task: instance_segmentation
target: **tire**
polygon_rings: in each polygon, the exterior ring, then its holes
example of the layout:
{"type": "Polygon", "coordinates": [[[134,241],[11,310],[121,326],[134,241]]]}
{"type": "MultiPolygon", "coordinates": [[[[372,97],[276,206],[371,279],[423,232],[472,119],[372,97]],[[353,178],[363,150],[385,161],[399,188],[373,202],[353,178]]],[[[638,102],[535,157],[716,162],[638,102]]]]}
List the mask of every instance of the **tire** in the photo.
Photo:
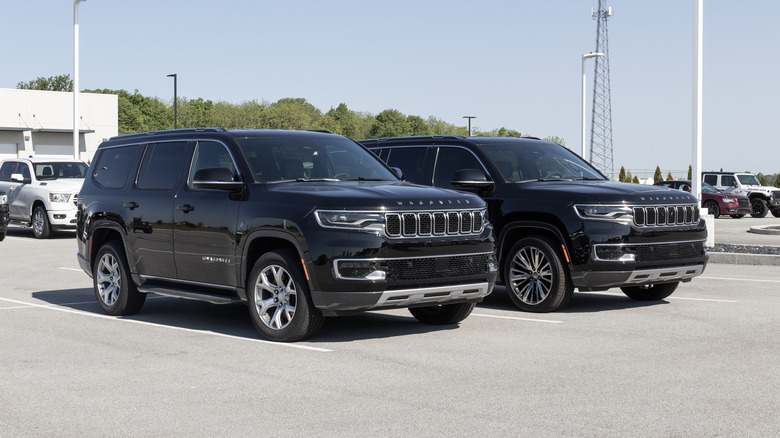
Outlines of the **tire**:
{"type": "Polygon", "coordinates": [[[509,297],[516,306],[522,310],[532,312],[551,312],[559,309],[567,305],[573,294],[574,288],[570,279],[560,251],[556,249],[558,245],[546,237],[538,236],[524,237],[513,245],[504,264],[502,274],[509,297]]]}
{"type": "Polygon", "coordinates": [[[772,210],[771,212],[774,217],[780,217],[780,210],[772,210]]]}
{"type": "Polygon", "coordinates": [[[713,215],[716,220],[720,215],[720,208],[717,202],[711,200],[704,203],[703,207],[707,209],[709,214],[713,215]]]}
{"type": "Polygon", "coordinates": [[[2,230],[1,232],[0,230],[0,241],[3,241],[6,236],[6,230],[2,230]]]}
{"type": "Polygon", "coordinates": [[[751,215],[752,217],[761,218],[765,217],[768,213],[769,209],[765,200],[758,198],[754,198],[751,202],[752,211],[751,215]]]}
{"type": "Polygon", "coordinates": [[[264,337],[272,341],[291,342],[302,340],[312,336],[323,324],[324,318],[321,312],[314,307],[299,259],[290,251],[280,250],[266,253],[257,260],[250,274],[247,293],[250,317],[257,328],[264,337]]]}
{"type": "Polygon", "coordinates": [[[43,206],[40,205],[34,208],[31,223],[34,234],[36,238],[43,239],[48,239],[51,235],[51,228],[47,213],[43,206]]]}
{"type": "Polygon", "coordinates": [[[462,321],[468,317],[476,306],[476,303],[459,303],[457,304],[450,304],[433,306],[409,308],[410,313],[421,323],[433,325],[447,325],[456,324],[462,321]]]}
{"type": "Polygon", "coordinates": [[[734,214],[736,215],[731,215],[732,218],[736,219],[740,219],[744,217],[744,214],[734,214]]]}
{"type": "Polygon", "coordinates": [[[146,298],[146,294],[139,292],[132,280],[123,247],[117,241],[108,241],[98,250],[93,269],[93,284],[97,301],[104,313],[115,316],[130,315],[137,313],[142,307],[146,298]]]}
{"type": "Polygon", "coordinates": [[[639,286],[621,287],[621,289],[625,295],[632,299],[640,301],[657,301],[668,297],[674,292],[679,284],[679,282],[673,282],[675,283],[653,284],[639,286]]]}

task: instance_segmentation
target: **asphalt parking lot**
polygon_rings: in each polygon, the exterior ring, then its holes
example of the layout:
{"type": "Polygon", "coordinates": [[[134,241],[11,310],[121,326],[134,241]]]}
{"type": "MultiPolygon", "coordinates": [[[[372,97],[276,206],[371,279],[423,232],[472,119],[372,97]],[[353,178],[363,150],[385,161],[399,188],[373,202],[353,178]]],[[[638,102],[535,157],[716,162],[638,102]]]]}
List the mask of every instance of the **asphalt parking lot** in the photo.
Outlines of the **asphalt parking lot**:
{"type": "Polygon", "coordinates": [[[500,287],[458,327],[433,327],[420,324],[404,310],[372,312],[352,317],[328,319],[321,331],[305,343],[281,344],[264,341],[255,330],[243,305],[222,306],[151,296],[140,314],[123,319],[102,315],[95,301],[90,278],[78,268],[73,234],[44,241],[33,239],[31,231],[12,228],[0,249],[0,437],[51,436],[439,436],[684,436],[775,437],[780,435],[780,266],[710,264],[703,275],[682,286],[668,299],[655,303],[634,302],[615,289],[602,293],[576,293],[569,307],[552,314],[528,314],[516,310],[500,287]]]}

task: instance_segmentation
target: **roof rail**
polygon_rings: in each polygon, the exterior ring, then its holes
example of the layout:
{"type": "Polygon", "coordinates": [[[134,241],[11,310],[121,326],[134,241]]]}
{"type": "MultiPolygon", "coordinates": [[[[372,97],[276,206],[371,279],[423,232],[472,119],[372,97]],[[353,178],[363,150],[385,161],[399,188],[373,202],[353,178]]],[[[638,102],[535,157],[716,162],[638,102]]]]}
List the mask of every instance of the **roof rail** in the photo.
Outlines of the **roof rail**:
{"type": "Polygon", "coordinates": [[[217,127],[199,127],[197,128],[185,128],[168,130],[152,131],[119,135],[111,137],[109,140],[120,139],[145,138],[160,134],[179,133],[185,134],[188,133],[211,132],[226,132],[225,128],[217,127]]]}

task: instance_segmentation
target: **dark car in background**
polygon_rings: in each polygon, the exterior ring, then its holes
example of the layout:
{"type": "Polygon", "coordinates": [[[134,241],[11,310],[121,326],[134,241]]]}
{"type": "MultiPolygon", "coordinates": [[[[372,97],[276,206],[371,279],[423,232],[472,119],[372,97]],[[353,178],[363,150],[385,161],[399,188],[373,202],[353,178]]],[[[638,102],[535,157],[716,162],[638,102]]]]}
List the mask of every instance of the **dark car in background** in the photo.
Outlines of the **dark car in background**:
{"type": "MultiPolygon", "coordinates": [[[[721,215],[728,215],[734,218],[741,218],[752,212],[750,198],[739,194],[722,192],[706,182],[702,182],[701,190],[702,194],[702,201],[701,206],[717,219],[721,215]]],[[[669,180],[656,183],[658,185],[684,191],[691,192],[691,180],[669,180]]]]}
{"type": "Polygon", "coordinates": [[[662,299],[672,294],[680,282],[689,281],[704,271],[708,258],[704,245],[707,234],[704,220],[700,217],[697,199],[689,193],[656,186],[620,183],[609,180],[587,162],[568,149],[558,144],[531,138],[441,136],[423,136],[363,140],[359,141],[391,166],[401,168],[407,180],[415,183],[468,191],[480,195],[488,203],[488,213],[495,230],[500,278],[514,304],[525,311],[550,312],[565,306],[576,288],[582,291],[594,291],[617,287],[632,299],[648,301],[662,299]]]}
{"type": "Polygon", "coordinates": [[[4,191],[0,191],[0,241],[4,240],[7,231],[7,227],[9,220],[9,208],[7,202],[7,195],[4,191]]]}

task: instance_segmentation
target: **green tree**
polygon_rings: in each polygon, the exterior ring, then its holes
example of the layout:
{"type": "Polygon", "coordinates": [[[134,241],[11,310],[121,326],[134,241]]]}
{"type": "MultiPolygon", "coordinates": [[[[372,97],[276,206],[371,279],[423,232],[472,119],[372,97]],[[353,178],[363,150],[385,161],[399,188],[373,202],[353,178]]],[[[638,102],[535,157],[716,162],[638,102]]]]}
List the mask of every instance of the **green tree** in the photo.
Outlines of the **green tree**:
{"type": "Polygon", "coordinates": [[[779,173],[775,175],[774,187],[776,187],[780,188],[780,171],[779,173]]]}
{"type": "Polygon", "coordinates": [[[759,181],[762,186],[766,186],[768,185],[766,177],[763,174],[759,173],[759,181]]]}
{"type": "Polygon", "coordinates": [[[419,116],[413,115],[409,115],[406,120],[410,130],[410,135],[418,136],[425,135],[430,135],[427,124],[426,124],[424,119],[419,116]]]}
{"type": "Polygon", "coordinates": [[[621,182],[625,182],[626,176],[626,172],[624,167],[622,165],[619,172],[618,181],[621,182]]]}
{"type": "Polygon", "coordinates": [[[663,180],[662,171],[661,173],[660,166],[657,166],[654,175],[654,183],[662,182],[663,180]]]}
{"type": "Polygon", "coordinates": [[[46,78],[40,77],[28,82],[19,82],[16,87],[17,89],[38,90],[50,91],[71,92],[73,91],[73,81],[68,73],[64,75],[53,76],[46,78]]]}
{"type": "Polygon", "coordinates": [[[542,139],[544,140],[552,142],[562,146],[565,146],[565,142],[563,138],[555,136],[549,136],[542,139]]]}
{"type": "Polygon", "coordinates": [[[688,170],[687,178],[688,180],[692,180],[692,165],[689,165],[688,170]]]}
{"type": "Polygon", "coordinates": [[[670,171],[669,171],[667,175],[666,180],[672,180],[674,179],[670,171]]]}
{"type": "Polygon", "coordinates": [[[638,177],[636,176],[634,176],[632,182],[636,184],[640,184],[640,181],[638,177]]]}
{"type": "Polygon", "coordinates": [[[375,118],[374,123],[371,127],[369,136],[377,138],[387,137],[406,136],[410,135],[411,130],[406,117],[400,111],[393,109],[388,109],[379,113],[375,118]]]}
{"type": "Polygon", "coordinates": [[[262,127],[274,129],[286,129],[303,130],[318,129],[318,123],[323,114],[315,107],[303,98],[283,98],[267,107],[263,113],[263,122],[262,127]]]}
{"type": "Polygon", "coordinates": [[[345,103],[340,103],[335,109],[331,108],[323,117],[323,129],[327,129],[335,133],[351,138],[360,138],[358,128],[358,115],[353,111],[349,110],[345,103]],[[324,126],[328,125],[330,120],[333,120],[334,125],[332,129],[324,126]]]}

